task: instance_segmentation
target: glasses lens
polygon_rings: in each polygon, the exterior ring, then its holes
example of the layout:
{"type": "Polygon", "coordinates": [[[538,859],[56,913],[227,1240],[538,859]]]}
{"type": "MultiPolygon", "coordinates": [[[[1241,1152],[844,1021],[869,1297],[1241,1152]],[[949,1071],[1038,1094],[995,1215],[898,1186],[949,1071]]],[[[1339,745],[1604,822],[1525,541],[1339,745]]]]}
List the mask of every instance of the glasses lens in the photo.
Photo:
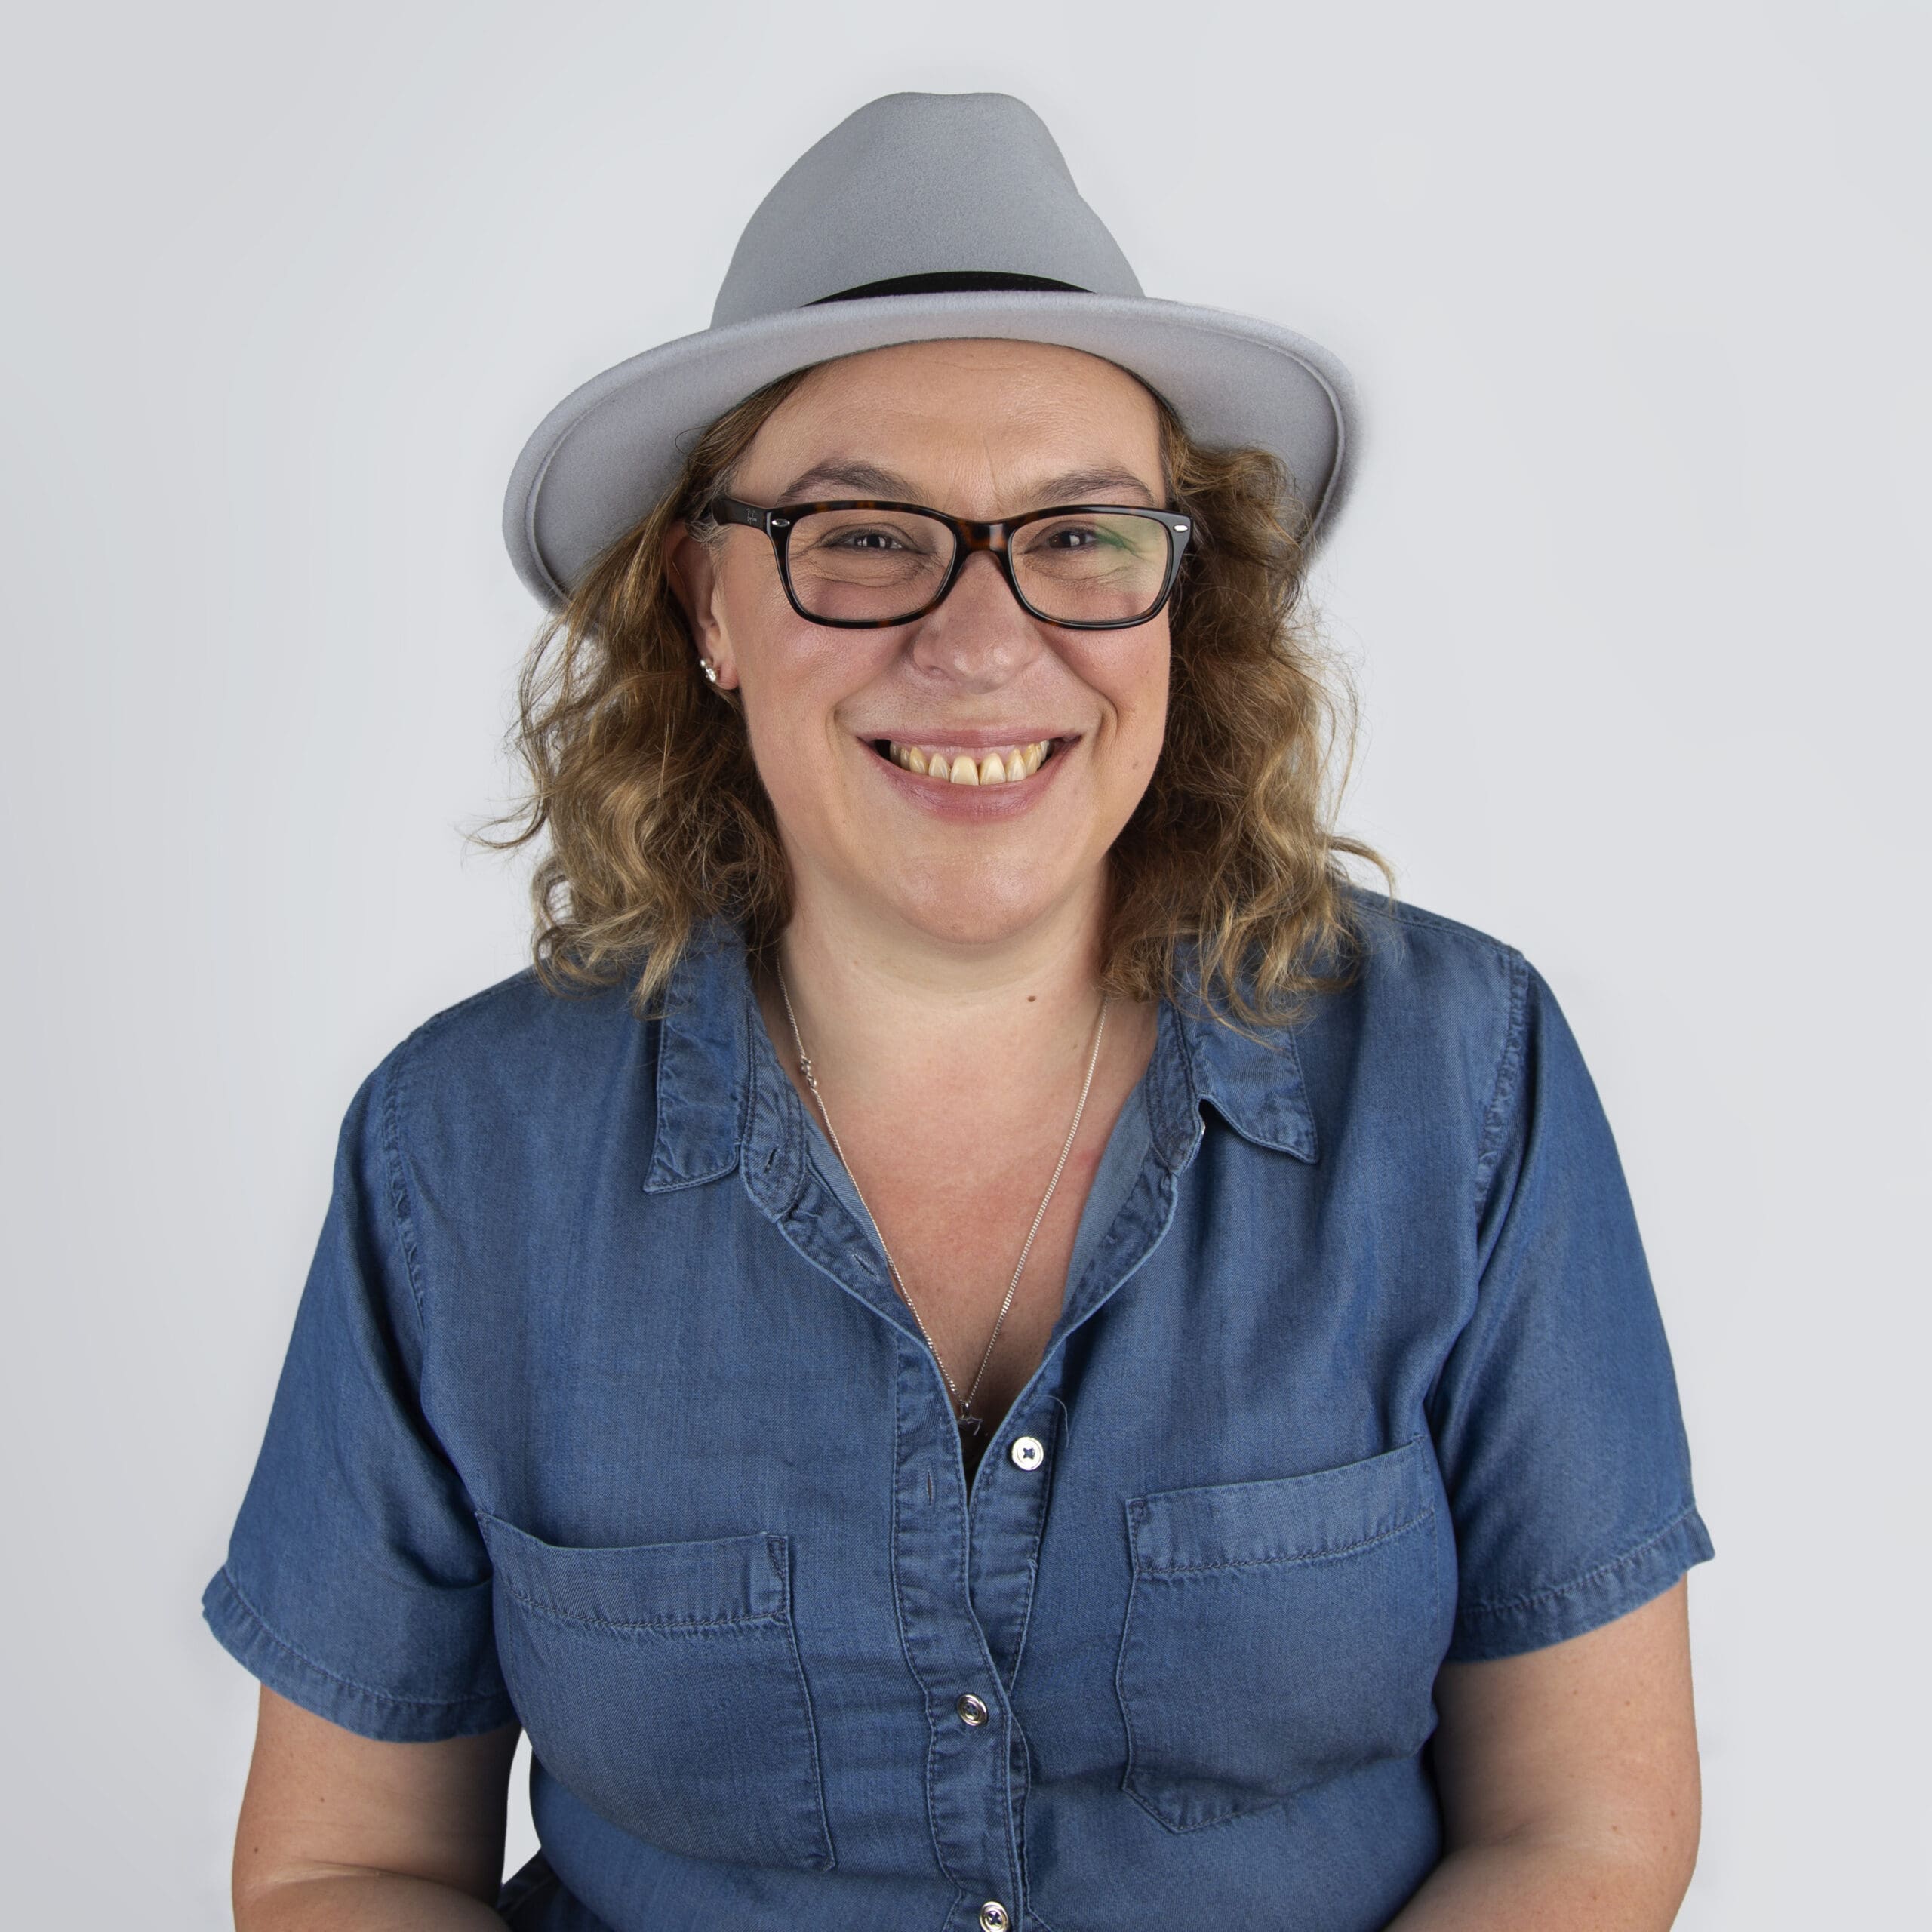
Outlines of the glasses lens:
{"type": "Polygon", "coordinates": [[[947,527],[936,519],[910,512],[870,510],[814,511],[796,519],[786,553],[793,590],[800,605],[816,619],[888,622],[909,615],[926,605],[943,582],[952,561],[955,540],[947,527]]]}
{"type": "Polygon", "coordinates": [[[1127,623],[1146,617],[1158,601],[1168,570],[1171,536],[1165,525],[1154,518],[1121,512],[1088,512],[1054,517],[1023,525],[1011,538],[1011,555],[1014,575],[1027,600],[1048,620],[1069,623],[1127,623]]]}

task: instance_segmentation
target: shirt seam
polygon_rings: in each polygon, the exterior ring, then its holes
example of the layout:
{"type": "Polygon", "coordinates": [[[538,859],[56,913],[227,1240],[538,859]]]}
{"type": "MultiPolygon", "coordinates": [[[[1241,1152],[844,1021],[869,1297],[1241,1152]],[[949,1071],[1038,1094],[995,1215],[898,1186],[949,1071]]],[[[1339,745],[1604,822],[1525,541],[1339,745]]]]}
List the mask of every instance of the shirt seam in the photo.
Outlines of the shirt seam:
{"type": "Polygon", "coordinates": [[[1162,1564],[1149,1562],[1140,1568],[1139,1574],[1152,1578],[1186,1576],[1252,1567],[1315,1563],[1352,1555],[1406,1534],[1433,1518],[1435,1510],[1431,1505],[1401,1524],[1348,1543],[1312,1551],[1283,1552],[1247,1558],[1226,1559],[1193,1564],[1162,1564]]]}
{"type": "Polygon", "coordinates": [[[1471,1602],[1461,1605],[1459,1615],[1464,1618],[1497,1616],[1520,1611],[1570,1595],[1611,1574],[1626,1567],[1669,1536],[1697,1512],[1694,1502],[1687,1503],[1660,1528],[1616,1556],[1583,1572],[1565,1583],[1510,1598],[1486,1602],[1471,1602]]]}
{"type": "Polygon", "coordinates": [[[1500,1158],[1505,1121],[1519,1095],[1525,1033],[1529,968],[1526,956],[1518,949],[1506,948],[1503,950],[1509,969],[1509,995],[1504,1038],[1484,1113],[1472,1185],[1473,1209],[1479,1220],[1483,1195],[1500,1158]]]}
{"type": "Polygon", "coordinates": [[[388,1703],[428,1709],[453,1709],[502,1702],[501,1694],[493,1690],[470,1694],[457,1698],[429,1698],[395,1693],[350,1678],[333,1669],[293,1644],[273,1626],[243,1592],[229,1565],[223,1564],[220,1574],[224,1583],[252,1623],[278,1650],[341,1687],[388,1703]]]}
{"type": "MultiPolygon", "coordinates": [[[[542,986],[534,968],[526,967],[436,1011],[422,1020],[403,1043],[406,1046],[440,1030],[475,1008],[488,1002],[509,998],[534,984],[542,986]]],[[[600,988],[587,995],[577,996],[594,998],[608,988],[600,988]]]]}
{"type": "Polygon", "coordinates": [[[415,1036],[392,1061],[383,1097],[383,1146],[390,1213],[404,1266],[423,1349],[423,1373],[426,1374],[428,1358],[426,1312],[420,1251],[405,1177],[401,1111],[406,1074],[405,1057],[414,1048],[415,1036]]]}
{"type": "Polygon", "coordinates": [[[1415,906],[1399,899],[1390,900],[1371,894],[1373,903],[1369,909],[1374,916],[1386,915],[1400,923],[1439,931],[1454,937],[1476,942],[1500,959],[1506,959],[1520,950],[1506,940],[1472,925],[1415,906]]]}
{"type": "Polygon", "coordinates": [[[506,1593],[528,1608],[565,1622],[591,1625],[611,1630],[681,1632],[783,1623],[781,1613],[767,1611],[714,1617],[671,1617],[644,1620],[618,1620],[564,1610],[516,1588],[499,1574],[506,1593]]]}

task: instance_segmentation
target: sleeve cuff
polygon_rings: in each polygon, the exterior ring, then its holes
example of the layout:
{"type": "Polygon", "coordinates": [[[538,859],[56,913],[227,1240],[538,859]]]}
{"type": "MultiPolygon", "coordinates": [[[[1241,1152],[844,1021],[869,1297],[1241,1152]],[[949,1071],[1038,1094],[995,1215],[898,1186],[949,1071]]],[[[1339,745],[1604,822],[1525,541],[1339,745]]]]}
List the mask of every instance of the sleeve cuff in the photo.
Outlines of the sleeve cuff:
{"type": "Polygon", "coordinates": [[[1457,1662],[1506,1657],[1554,1644],[1607,1623],[1666,1591],[1694,1564],[1712,1558],[1715,1546],[1694,1504],[1638,1546],[1563,1585],[1497,1603],[1467,1604],[1460,1610],[1444,1662],[1457,1662]]]}
{"type": "Polygon", "coordinates": [[[243,1596],[225,1567],[211,1579],[202,1596],[202,1614],[216,1639],[259,1681],[286,1699],[349,1730],[381,1741],[433,1742],[481,1733],[515,1720],[517,1714],[506,1694],[492,1691],[450,1700],[398,1695],[344,1677],[300,1651],[268,1626],[243,1596]]]}

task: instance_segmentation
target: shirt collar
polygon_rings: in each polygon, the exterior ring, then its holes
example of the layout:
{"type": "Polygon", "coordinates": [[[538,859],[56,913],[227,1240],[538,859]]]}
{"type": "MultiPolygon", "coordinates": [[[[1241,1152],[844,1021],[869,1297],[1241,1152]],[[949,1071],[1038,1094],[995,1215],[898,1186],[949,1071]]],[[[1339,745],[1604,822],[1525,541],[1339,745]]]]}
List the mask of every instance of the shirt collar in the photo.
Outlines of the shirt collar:
{"type": "Polygon", "coordinates": [[[656,1122],[651,1158],[644,1186],[648,1192],[666,1191],[718,1178],[736,1165],[749,1115],[754,1043],[749,1029],[758,1020],[741,944],[729,927],[714,920],[700,928],[673,968],[666,986],[658,1036],[655,1081],[656,1122]]]}
{"type": "Polygon", "coordinates": [[[1180,1000],[1162,1001],[1161,1019],[1164,1037],[1171,1025],[1180,1051],[1164,1057],[1157,1044],[1155,1066],[1186,1074],[1189,1085],[1183,1092],[1169,1076],[1155,1098],[1156,1137],[1171,1167],[1178,1169],[1192,1158],[1201,1134],[1200,1103],[1208,1101],[1232,1128],[1251,1143],[1313,1163],[1318,1158],[1315,1124],[1297,1041],[1297,1028],[1272,1028],[1244,1034],[1216,1017],[1201,995],[1198,960],[1192,944],[1184,947],[1180,964],[1180,1000]]]}
{"type": "MultiPolygon", "coordinates": [[[[765,1033],[737,929],[715,919],[701,927],[672,971],[665,992],[655,1066],[656,1126],[645,1189],[660,1192],[715,1180],[737,1165],[749,1146],[762,1149],[748,1176],[758,1195],[789,1193],[802,1183],[804,1158],[804,1109],[765,1033]]],[[[1203,1101],[1247,1142],[1312,1163],[1318,1158],[1315,1126],[1294,1029],[1269,1029],[1251,1038],[1215,1018],[1201,1000],[1192,949],[1183,957],[1181,1000],[1162,1001],[1146,1090],[1154,1147],[1165,1166],[1177,1173],[1190,1163],[1201,1138],[1203,1101]]]]}

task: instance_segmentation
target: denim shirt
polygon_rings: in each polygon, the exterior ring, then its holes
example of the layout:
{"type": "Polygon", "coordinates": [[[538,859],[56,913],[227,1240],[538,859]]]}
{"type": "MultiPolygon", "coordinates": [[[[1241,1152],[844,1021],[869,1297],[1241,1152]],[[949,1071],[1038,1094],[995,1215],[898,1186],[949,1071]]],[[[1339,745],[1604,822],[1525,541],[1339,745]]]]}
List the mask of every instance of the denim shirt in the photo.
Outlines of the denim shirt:
{"type": "Polygon", "coordinates": [[[1219,1925],[1371,1932],[1398,1911],[1444,1850],[1429,1751],[1438,1666],[1554,1644],[1633,1610],[1714,1552],[1697,1509],[1671,1358],[1611,1128],[1557,1001],[1521,952],[1463,924],[1357,895],[1368,950],[1355,983],[1256,1041],[1180,1000],[1161,1001],[1152,1058],[1111,1130],[1045,1354],[968,1478],[946,1385],[847,1181],[773,1050],[735,933],[715,924],[675,970],[661,1018],[635,1018],[625,989],[558,997],[525,971],[427,1020],[375,1067],[347,1112],[327,1217],[228,1557],[202,1600],[216,1638],[279,1694],[372,1739],[440,1740],[520,1721],[532,1745],[531,1805],[543,1849],[497,1901],[524,1932],[681,1932],[681,1927],[1129,1932],[1219,1925]]]}

